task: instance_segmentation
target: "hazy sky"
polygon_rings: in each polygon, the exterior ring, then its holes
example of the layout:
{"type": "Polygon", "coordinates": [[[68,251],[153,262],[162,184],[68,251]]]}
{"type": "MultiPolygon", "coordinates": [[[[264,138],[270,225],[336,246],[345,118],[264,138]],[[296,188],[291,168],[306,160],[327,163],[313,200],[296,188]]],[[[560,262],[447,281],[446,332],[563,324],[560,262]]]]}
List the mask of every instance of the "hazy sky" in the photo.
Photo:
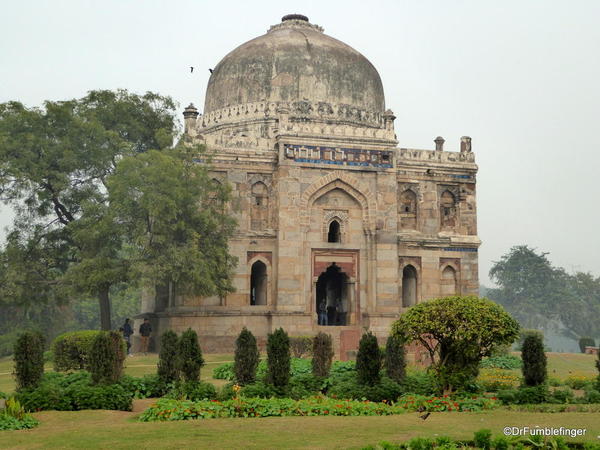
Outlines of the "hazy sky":
{"type": "MultiPolygon", "coordinates": [[[[460,135],[471,135],[480,171],[478,177],[478,205],[479,235],[483,242],[479,254],[481,282],[487,284],[490,265],[514,245],[525,243],[550,253],[551,262],[571,270],[589,271],[600,276],[600,180],[596,179],[600,165],[600,1],[486,1],[482,0],[462,1],[247,1],[243,2],[207,1],[47,1],[3,0],[0,18],[0,103],[11,99],[38,106],[45,99],[57,100],[81,97],[89,90],[123,88],[140,93],[150,90],[174,97],[182,108],[192,101],[202,110],[209,71],[224,55],[242,43],[263,33],[287,13],[301,13],[325,28],[326,33],[351,45],[370,59],[382,76],[387,106],[395,112],[399,147],[433,149],[433,139],[440,134],[446,139],[446,150],[458,150],[460,135]]],[[[2,227],[10,222],[10,214],[4,207],[0,217],[2,227]]]]}

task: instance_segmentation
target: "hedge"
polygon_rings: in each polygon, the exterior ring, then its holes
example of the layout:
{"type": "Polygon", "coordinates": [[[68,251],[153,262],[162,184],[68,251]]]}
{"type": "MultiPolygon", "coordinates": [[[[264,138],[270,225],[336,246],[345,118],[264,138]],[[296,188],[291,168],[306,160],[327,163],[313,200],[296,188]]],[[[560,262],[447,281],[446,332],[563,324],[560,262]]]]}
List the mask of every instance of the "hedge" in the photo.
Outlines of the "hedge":
{"type": "Polygon", "coordinates": [[[93,341],[100,332],[95,330],[85,330],[83,331],[68,332],[58,336],[52,343],[51,349],[54,359],[54,371],[60,371],[76,370],[85,369],[89,369],[89,356],[93,341]]]}

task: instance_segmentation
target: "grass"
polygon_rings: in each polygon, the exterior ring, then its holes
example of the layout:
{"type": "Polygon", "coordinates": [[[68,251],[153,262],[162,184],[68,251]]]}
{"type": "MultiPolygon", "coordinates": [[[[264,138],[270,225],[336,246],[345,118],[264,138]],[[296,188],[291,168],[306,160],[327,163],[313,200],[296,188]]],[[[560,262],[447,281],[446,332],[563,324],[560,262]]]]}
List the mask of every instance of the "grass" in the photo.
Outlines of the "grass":
{"type": "Polygon", "coordinates": [[[36,430],[0,432],[0,448],[174,448],[358,448],[384,440],[398,442],[417,436],[435,437],[444,435],[459,439],[472,438],[473,432],[483,428],[491,429],[495,436],[501,434],[504,426],[549,426],[588,429],[585,436],[574,440],[599,442],[600,427],[596,413],[573,413],[551,414],[516,412],[498,410],[479,413],[434,413],[424,422],[415,414],[378,417],[297,417],[250,419],[220,419],[159,423],[140,423],[135,421],[136,413],[110,411],[42,412],[34,415],[42,423],[36,430]]]}

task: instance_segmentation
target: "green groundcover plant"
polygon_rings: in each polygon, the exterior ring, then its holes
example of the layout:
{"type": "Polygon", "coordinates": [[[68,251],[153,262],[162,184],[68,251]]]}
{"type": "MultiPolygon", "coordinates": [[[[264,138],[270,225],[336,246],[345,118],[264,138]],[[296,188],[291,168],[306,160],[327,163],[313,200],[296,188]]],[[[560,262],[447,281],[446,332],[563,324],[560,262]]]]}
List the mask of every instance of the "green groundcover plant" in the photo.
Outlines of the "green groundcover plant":
{"type": "MultiPolygon", "coordinates": [[[[292,377],[305,374],[310,374],[312,370],[312,359],[295,358],[291,358],[291,363],[290,374],[292,377]]],[[[235,380],[234,365],[233,363],[224,363],[213,369],[213,378],[233,381],[235,380]]],[[[355,361],[334,361],[331,370],[331,375],[333,375],[345,372],[355,371],[355,361]]],[[[258,365],[256,377],[257,380],[264,379],[267,369],[267,364],[266,360],[261,360],[258,365]]]]}
{"type": "Polygon", "coordinates": [[[11,430],[30,429],[39,425],[39,422],[30,415],[26,413],[25,409],[15,398],[9,398],[6,402],[5,407],[0,410],[0,430],[11,430]]]}
{"type": "Polygon", "coordinates": [[[398,402],[376,402],[352,400],[344,400],[320,396],[297,400],[286,398],[249,398],[241,397],[222,401],[214,400],[196,401],[168,399],[160,399],[141,414],[139,420],[144,422],[157,421],[168,421],[217,418],[305,416],[373,416],[392,415],[420,411],[442,412],[447,411],[476,411],[494,408],[499,404],[495,399],[482,397],[455,399],[448,397],[437,397],[409,396],[401,398],[398,402]]]}

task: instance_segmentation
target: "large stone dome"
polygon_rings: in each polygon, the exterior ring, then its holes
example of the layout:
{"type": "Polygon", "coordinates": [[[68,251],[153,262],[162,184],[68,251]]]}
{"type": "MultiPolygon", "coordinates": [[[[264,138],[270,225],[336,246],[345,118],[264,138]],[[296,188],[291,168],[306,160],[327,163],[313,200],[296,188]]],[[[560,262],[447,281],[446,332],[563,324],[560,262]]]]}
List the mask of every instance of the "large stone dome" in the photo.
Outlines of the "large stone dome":
{"type": "Polygon", "coordinates": [[[243,44],[228,54],[214,69],[208,84],[205,101],[204,114],[235,106],[259,102],[296,105],[300,102],[314,110],[329,109],[329,114],[341,107],[347,110],[352,110],[359,115],[382,115],[385,108],[382,82],[376,69],[362,54],[342,42],[324,34],[321,27],[309,23],[307,17],[295,14],[285,16],[280,24],[272,26],[267,33],[243,44]]]}

